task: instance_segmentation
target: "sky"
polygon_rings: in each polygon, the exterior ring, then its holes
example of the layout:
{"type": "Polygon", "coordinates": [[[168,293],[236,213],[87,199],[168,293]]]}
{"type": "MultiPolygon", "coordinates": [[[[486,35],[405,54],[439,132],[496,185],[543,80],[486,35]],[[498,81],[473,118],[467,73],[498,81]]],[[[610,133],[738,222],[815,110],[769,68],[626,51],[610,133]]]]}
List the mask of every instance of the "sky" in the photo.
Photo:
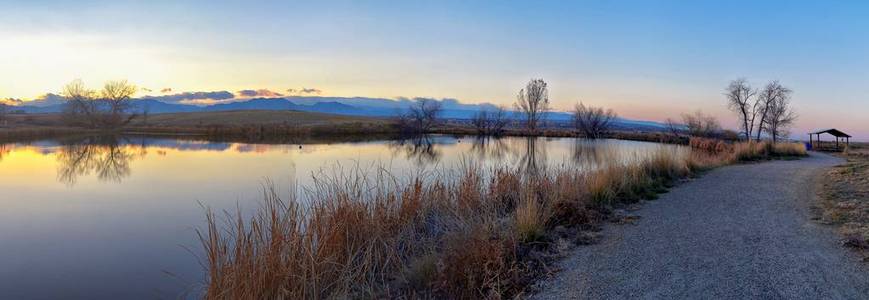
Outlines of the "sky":
{"type": "Polygon", "coordinates": [[[728,111],[722,92],[730,80],[745,77],[757,88],[774,79],[795,91],[792,100],[800,117],[793,131],[798,139],[811,129],[835,127],[869,141],[869,38],[869,1],[592,1],[360,1],[70,1],[0,1],[0,98],[33,99],[50,92],[57,93],[63,85],[77,78],[97,88],[105,80],[125,79],[145,89],[142,94],[223,91],[267,89],[287,94],[286,90],[315,90],[322,96],[409,97],[455,98],[465,103],[512,104],[519,90],[532,77],[548,81],[553,108],[567,111],[578,102],[611,108],[624,118],[659,121],[698,110],[717,116],[726,127],[736,128],[736,116],[728,111]]]}

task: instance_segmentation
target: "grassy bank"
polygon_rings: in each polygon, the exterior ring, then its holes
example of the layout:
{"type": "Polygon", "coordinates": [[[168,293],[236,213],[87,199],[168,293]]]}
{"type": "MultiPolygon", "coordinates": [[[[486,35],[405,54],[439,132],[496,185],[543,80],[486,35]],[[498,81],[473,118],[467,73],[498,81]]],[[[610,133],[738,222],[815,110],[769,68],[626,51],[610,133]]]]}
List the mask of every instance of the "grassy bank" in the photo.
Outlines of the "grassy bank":
{"type": "MultiPolygon", "coordinates": [[[[110,131],[114,133],[159,136],[183,136],[225,141],[278,143],[283,142],[293,142],[310,138],[336,136],[399,135],[401,131],[392,119],[384,118],[360,117],[296,111],[264,111],[249,110],[237,111],[153,114],[147,117],[139,116],[126,126],[110,131]]],[[[65,136],[100,133],[100,130],[66,126],[59,114],[29,114],[27,115],[11,115],[8,126],[0,128],[0,137],[4,142],[63,137],[65,136]]],[[[639,132],[615,131],[605,136],[609,138],[679,144],[686,144],[689,138],[682,136],[675,136],[658,132],[639,132]]],[[[521,128],[507,128],[502,135],[509,136],[582,137],[577,131],[569,128],[551,128],[532,134],[521,128]]],[[[461,135],[475,135],[478,131],[468,124],[459,124],[447,123],[432,129],[429,133],[461,135]]]]}
{"type": "Polygon", "coordinates": [[[357,117],[308,112],[288,111],[249,111],[238,111],[156,114],[146,117],[136,117],[129,125],[110,130],[100,130],[69,126],[65,124],[60,114],[41,114],[11,115],[6,125],[0,128],[0,141],[11,142],[105,133],[122,134],[181,136],[197,137],[215,140],[228,140],[242,142],[284,142],[312,137],[342,135],[346,136],[380,134],[393,134],[398,132],[390,120],[379,118],[357,117]]]}
{"type": "Polygon", "coordinates": [[[836,226],[842,237],[843,244],[860,252],[865,260],[869,260],[869,149],[862,145],[855,145],[847,151],[839,155],[847,160],[844,164],[835,167],[822,177],[818,218],[823,223],[836,226]]]}
{"type": "Polygon", "coordinates": [[[0,143],[32,141],[42,139],[88,136],[87,135],[99,134],[99,131],[78,128],[38,126],[36,127],[0,128],[0,143]]]}
{"type": "Polygon", "coordinates": [[[317,178],[314,185],[306,188],[302,199],[279,199],[273,191],[265,189],[264,204],[255,217],[246,218],[239,214],[227,220],[228,228],[212,213],[208,213],[209,226],[200,236],[207,255],[208,279],[207,299],[256,299],[377,298],[388,297],[507,298],[522,295],[533,281],[544,274],[557,254],[576,245],[594,241],[600,222],[613,217],[611,209],[646,199],[652,199],[680,180],[707,169],[747,158],[758,159],[785,155],[778,152],[795,146],[768,146],[754,142],[751,146],[738,144],[711,154],[701,151],[686,155],[664,147],[642,162],[630,166],[615,165],[589,172],[570,168],[552,169],[533,174],[505,168],[484,170],[469,162],[455,172],[420,174],[413,178],[397,177],[383,170],[371,173],[356,169],[336,175],[317,178]]]}

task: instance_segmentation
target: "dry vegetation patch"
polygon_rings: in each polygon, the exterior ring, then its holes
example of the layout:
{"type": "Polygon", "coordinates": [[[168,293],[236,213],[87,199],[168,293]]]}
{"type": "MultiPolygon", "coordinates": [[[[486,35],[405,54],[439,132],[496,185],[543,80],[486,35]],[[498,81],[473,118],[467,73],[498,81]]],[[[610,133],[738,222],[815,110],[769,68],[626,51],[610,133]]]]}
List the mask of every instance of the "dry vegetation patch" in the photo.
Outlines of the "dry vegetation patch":
{"type": "Polygon", "coordinates": [[[209,268],[207,298],[224,299],[406,298],[510,298],[522,295],[534,280],[550,272],[553,260],[575,245],[592,243],[597,239],[600,222],[616,217],[629,224],[634,219],[613,213],[612,208],[652,198],[680,179],[695,173],[715,160],[677,154],[673,149],[662,147],[659,153],[642,163],[628,166],[614,166],[590,172],[567,168],[548,170],[532,174],[506,168],[486,170],[469,163],[458,171],[399,178],[379,169],[373,172],[355,169],[317,176],[315,185],[305,188],[301,199],[280,199],[267,187],[264,205],[252,219],[236,215],[226,221],[230,228],[219,226],[220,220],[209,214],[210,226],[200,235],[207,254],[205,263],[209,268]]]}
{"type": "Polygon", "coordinates": [[[824,223],[838,226],[840,233],[843,237],[843,244],[859,250],[864,256],[864,260],[869,259],[869,153],[862,149],[850,149],[852,150],[841,155],[848,160],[847,162],[832,169],[822,179],[821,203],[819,203],[820,213],[819,220],[824,223]]]}
{"type": "Polygon", "coordinates": [[[399,177],[379,168],[372,172],[357,168],[316,176],[314,185],[305,188],[299,199],[280,199],[269,188],[265,189],[265,203],[252,219],[236,214],[225,220],[228,228],[218,225],[220,220],[209,212],[209,227],[200,234],[207,254],[205,264],[208,268],[207,299],[416,298],[521,298],[536,279],[552,272],[553,261],[576,245],[594,243],[599,237],[600,224],[607,220],[622,224],[633,224],[639,218],[627,212],[636,208],[635,203],[653,199],[680,180],[707,169],[736,161],[735,157],[768,158],[799,150],[796,146],[753,143],[749,145],[730,145],[715,154],[695,150],[689,154],[665,147],[638,163],[629,165],[613,165],[590,171],[567,167],[529,172],[508,168],[483,169],[469,162],[457,171],[399,177]]]}

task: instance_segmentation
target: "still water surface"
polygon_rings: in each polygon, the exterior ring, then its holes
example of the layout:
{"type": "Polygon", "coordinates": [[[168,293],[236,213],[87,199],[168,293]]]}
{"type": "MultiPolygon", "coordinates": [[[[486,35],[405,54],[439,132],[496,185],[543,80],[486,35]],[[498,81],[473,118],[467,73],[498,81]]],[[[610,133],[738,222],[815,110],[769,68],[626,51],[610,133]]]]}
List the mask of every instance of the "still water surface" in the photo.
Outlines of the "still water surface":
{"type": "Polygon", "coordinates": [[[680,153],[687,153],[688,149],[651,143],[611,140],[592,141],[567,138],[507,138],[482,140],[471,137],[430,136],[416,139],[274,145],[210,142],[165,138],[131,137],[101,137],[61,141],[42,141],[25,144],[0,144],[0,299],[56,299],[87,298],[144,299],[190,297],[201,289],[204,270],[197,260],[200,250],[195,229],[204,225],[204,206],[219,210],[252,209],[257,207],[263,183],[269,179],[285,198],[295,183],[303,187],[324,170],[332,172],[339,166],[386,167],[395,174],[412,174],[419,170],[451,170],[470,160],[487,167],[505,166],[533,172],[545,167],[577,167],[592,169],[611,163],[627,164],[636,162],[662,147],[670,147],[680,153]]]}

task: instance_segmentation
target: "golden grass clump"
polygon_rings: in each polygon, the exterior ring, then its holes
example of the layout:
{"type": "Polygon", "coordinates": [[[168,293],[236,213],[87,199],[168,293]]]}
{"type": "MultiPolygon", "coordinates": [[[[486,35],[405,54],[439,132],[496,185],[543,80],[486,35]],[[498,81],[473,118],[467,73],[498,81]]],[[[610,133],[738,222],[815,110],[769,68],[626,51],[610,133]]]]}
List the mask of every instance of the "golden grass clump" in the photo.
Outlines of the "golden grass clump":
{"type": "Polygon", "coordinates": [[[692,137],[689,141],[689,146],[693,148],[705,151],[711,153],[721,153],[732,152],[732,145],[723,140],[717,139],[706,138],[692,137]]]}
{"type": "MultiPolygon", "coordinates": [[[[520,201],[519,205],[516,209],[515,214],[515,221],[516,231],[520,241],[525,242],[532,242],[541,238],[544,232],[545,221],[545,217],[540,204],[534,195],[525,195],[520,201]]],[[[529,190],[525,193],[534,192],[529,190]]]]}
{"type": "Polygon", "coordinates": [[[721,157],[725,154],[730,154],[729,160],[733,162],[763,160],[780,157],[799,157],[807,155],[806,147],[802,143],[790,142],[776,143],[768,141],[754,141],[731,143],[716,139],[702,138],[691,138],[688,145],[694,149],[701,150],[706,153],[713,154],[711,157],[721,157]]]}
{"type": "Polygon", "coordinates": [[[808,155],[804,144],[798,143],[774,143],[766,141],[759,142],[745,142],[734,144],[733,157],[733,161],[750,161],[761,160],[779,157],[799,157],[808,155]]]}
{"type": "Polygon", "coordinates": [[[768,143],[764,142],[746,142],[742,143],[737,143],[733,145],[733,161],[747,161],[758,160],[762,158],[768,157],[769,153],[769,147],[767,147],[768,143]]]}
{"type": "Polygon", "coordinates": [[[529,173],[507,168],[484,169],[471,163],[464,164],[458,171],[418,174],[408,177],[395,176],[382,169],[368,170],[359,167],[318,175],[313,185],[305,188],[298,199],[280,199],[268,184],[265,189],[263,206],[250,218],[238,213],[226,217],[226,227],[209,211],[207,215],[208,227],[200,233],[208,274],[206,299],[296,299],[414,297],[427,298],[505,298],[520,295],[532,276],[541,272],[540,261],[531,254],[553,243],[548,234],[556,227],[572,227],[595,224],[609,205],[653,198],[676,180],[704,167],[709,162],[663,146],[654,154],[635,163],[609,166],[594,170],[566,167],[529,173]]]}
{"type": "Polygon", "coordinates": [[[775,143],[774,146],[773,152],[779,155],[784,156],[806,156],[807,154],[806,146],[801,143],[775,143]]]}

